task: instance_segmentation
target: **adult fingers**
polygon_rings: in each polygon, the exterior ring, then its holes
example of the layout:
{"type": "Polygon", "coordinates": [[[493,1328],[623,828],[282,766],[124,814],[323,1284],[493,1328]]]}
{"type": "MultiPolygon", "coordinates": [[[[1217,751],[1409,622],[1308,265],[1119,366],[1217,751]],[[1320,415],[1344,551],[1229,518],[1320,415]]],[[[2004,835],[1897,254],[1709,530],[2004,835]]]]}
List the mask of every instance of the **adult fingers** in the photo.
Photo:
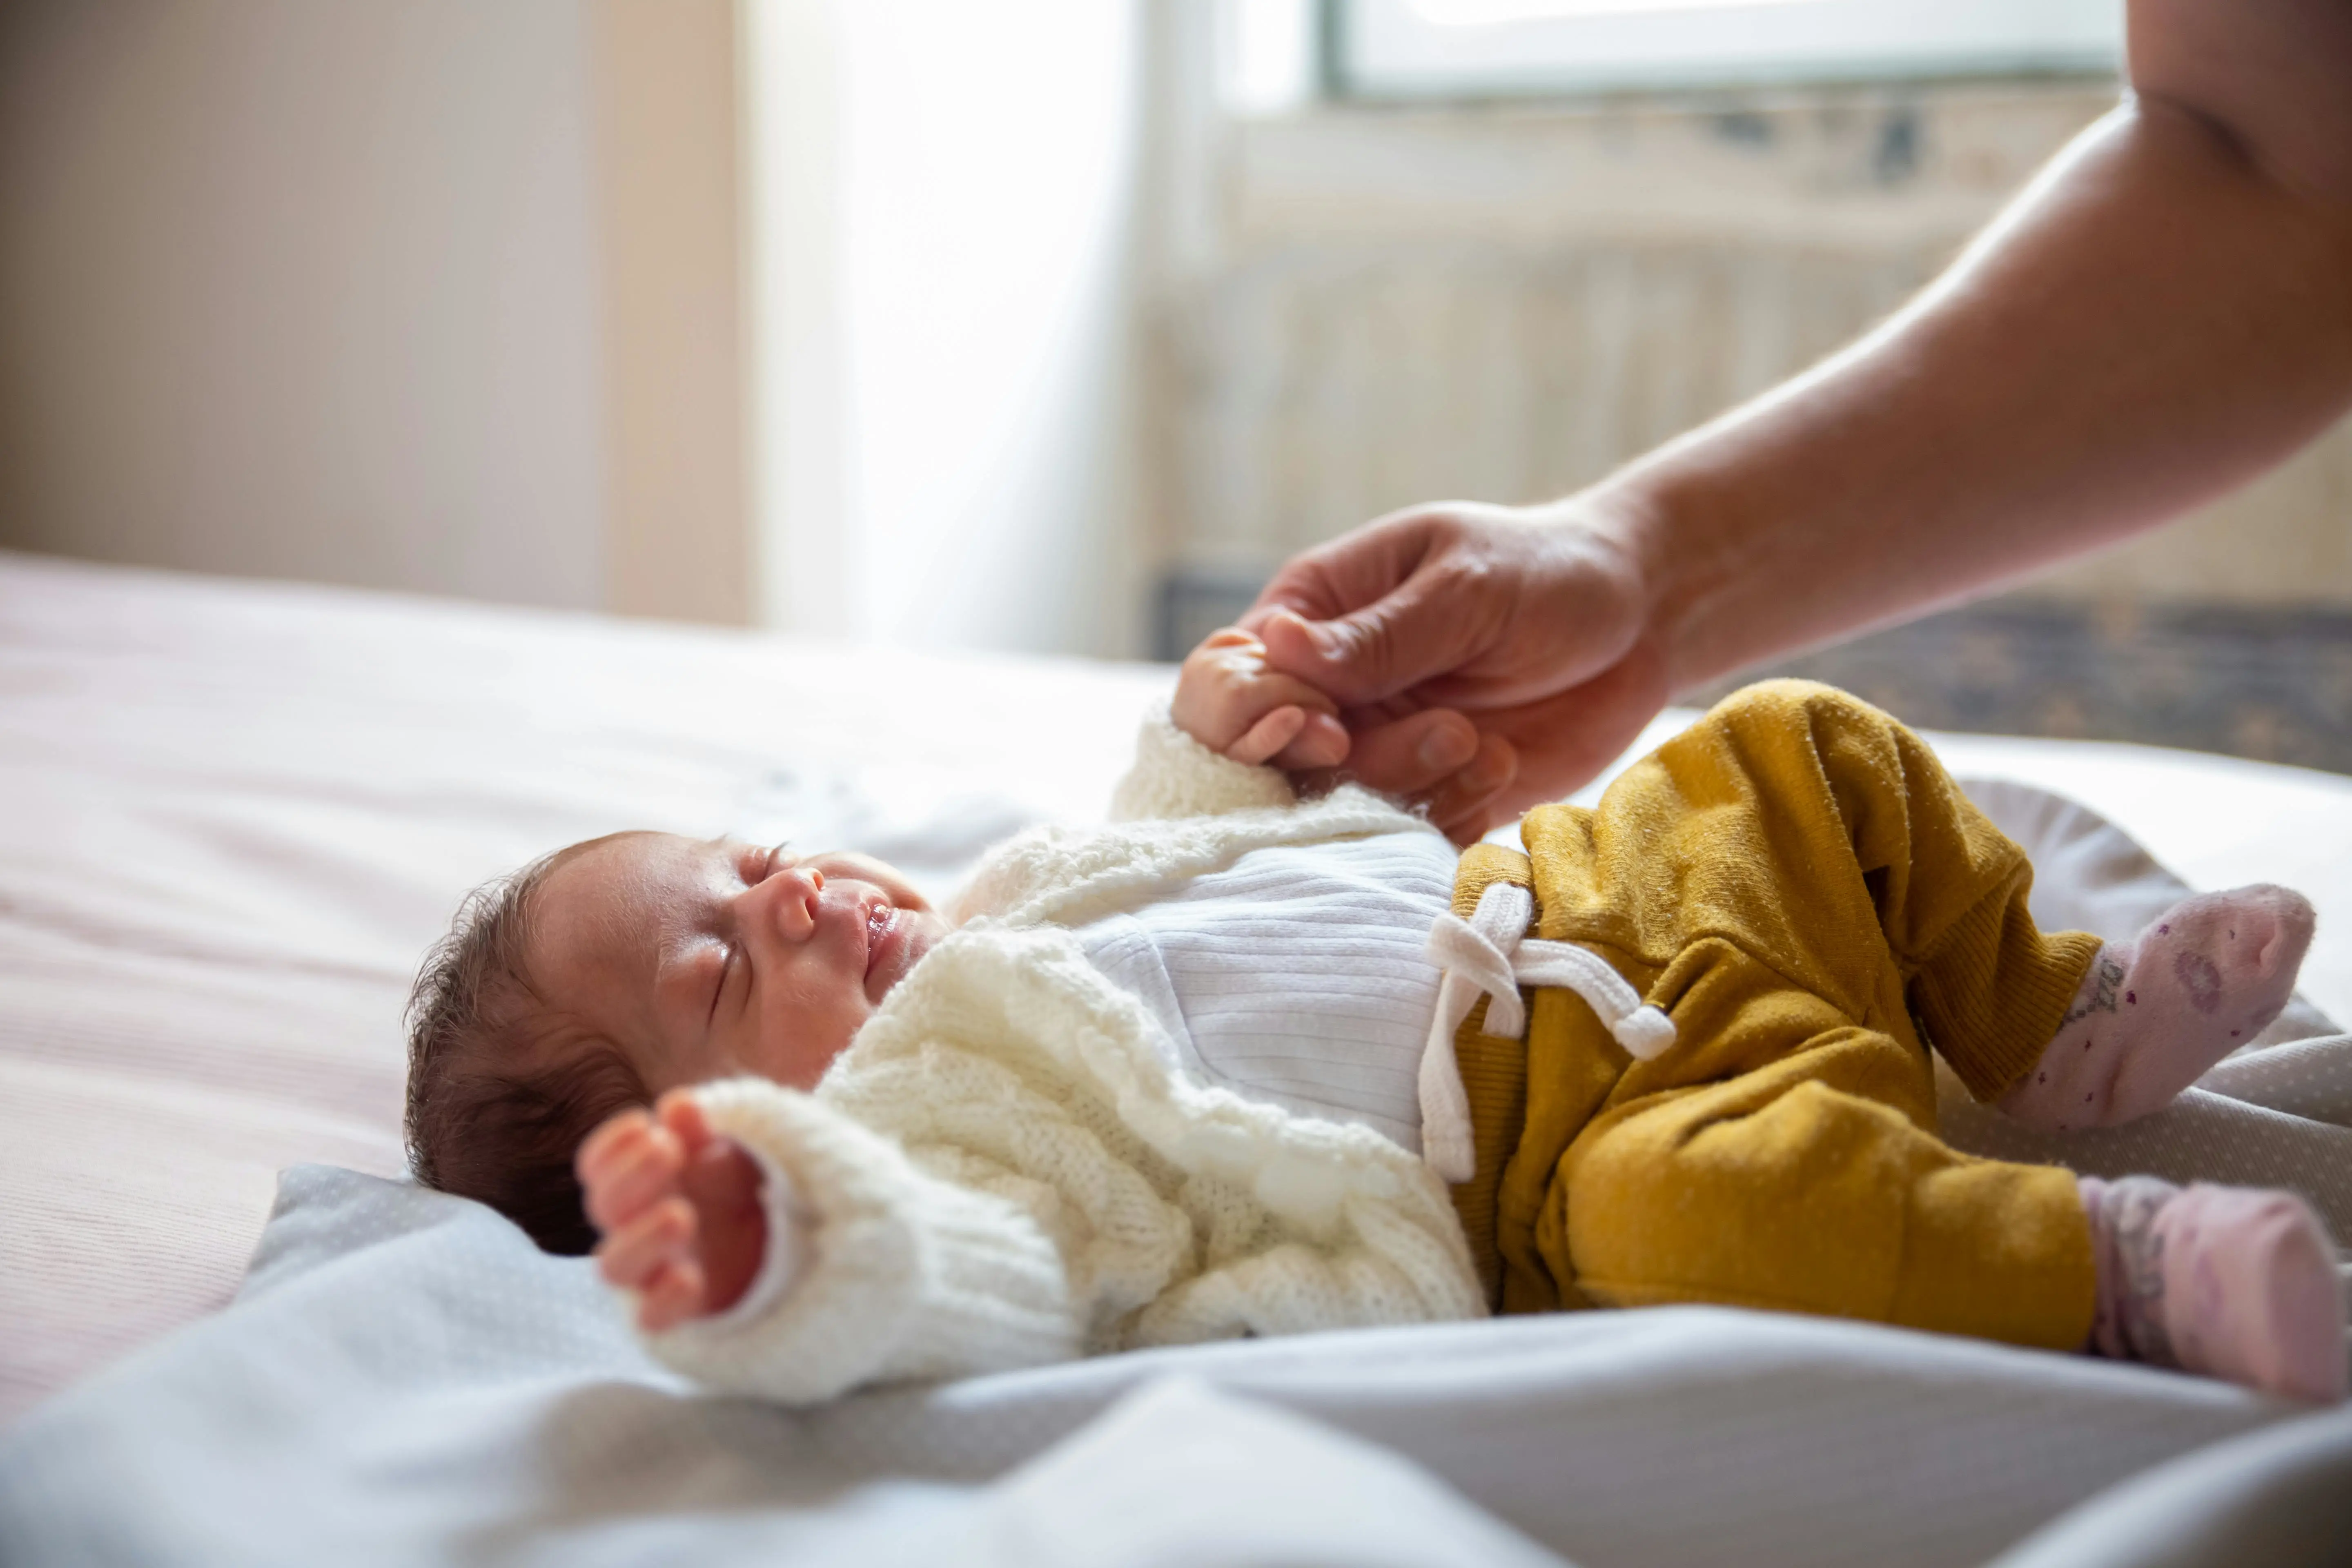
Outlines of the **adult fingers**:
{"type": "Polygon", "coordinates": [[[1423,804],[1431,822],[1458,844],[1468,845],[1511,816],[1503,799],[1517,775],[1519,764],[1516,749],[1502,735],[1482,735],[1472,761],[1424,796],[1423,804]]]}
{"type": "Polygon", "coordinates": [[[1479,731],[1465,715],[1448,709],[1429,709],[1386,722],[1360,726],[1352,736],[1345,769],[1347,775],[1389,794],[1418,797],[1432,792],[1473,761],[1479,750],[1479,731]]]}
{"type": "Polygon", "coordinates": [[[1647,645],[1638,645],[1628,657],[1581,685],[1541,700],[1481,715],[1482,723],[1508,738],[1518,751],[1518,774],[1506,791],[1501,805],[1517,809],[1563,797],[1584,785],[1633,744],[1664,704],[1669,689],[1663,659],[1647,645]]]}
{"type": "Polygon", "coordinates": [[[1257,635],[1268,612],[1277,606],[1286,607],[1312,620],[1327,620],[1361,607],[1383,596],[1408,579],[1434,546],[1444,526],[1435,508],[1418,508],[1376,519],[1338,539],[1298,553],[1285,563],[1261,592],[1255,605],[1236,624],[1257,635]]]}
{"type": "Polygon", "coordinates": [[[1478,652],[1477,628],[1490,621],[1482,605],[1465,600],[1487,591],[1476,581],[1427,569],[1369,605],[1329,619],[1310,621],[1286,606],[1271,610],[1258,628],[1270,668],[1294,677],[1350,706],[1381,701],[1433,678],[1452,674],[1478,652]]]}
{"type": "Polygon", "coordinates": [[[1267,645],[1269,666],[1297,676],[1351,707],[1380,701],[1434,677],[1451,674],[1479,653],[1518,591],[1515,570],[1496,555],[1496,533],[1506,510],[1470,503],[1444,503],[1390,514],[1286,563],[1241,623],[1267,645]]]}

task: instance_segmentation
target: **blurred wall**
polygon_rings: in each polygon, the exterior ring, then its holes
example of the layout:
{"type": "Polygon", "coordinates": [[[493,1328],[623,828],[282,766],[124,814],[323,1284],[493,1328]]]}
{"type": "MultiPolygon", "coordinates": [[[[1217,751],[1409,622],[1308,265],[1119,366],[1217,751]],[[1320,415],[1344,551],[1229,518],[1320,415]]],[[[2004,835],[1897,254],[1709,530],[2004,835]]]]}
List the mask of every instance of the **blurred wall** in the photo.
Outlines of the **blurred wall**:
{"type": "Polygon", "coordinates": [[[0,12],[0,544],[194,569],[309,578],[914,643],[1126,653],[1140,645],[1130,442],[1142,0],[1031,0],[989,8],[936,0],[136,0],[100,6],[39,0],[0,12]]]}
{"type": "Polygon", "coordinates": [[[743,474],[734,0],[16,0],[0,10],[0,545],[145,563],[722,621],[750,618],[751,543],[743,474]]]}
{"type": "MultiPolygon", "coordinates": [[[[1185,0],[20,0],[0,8],[0,546],[915,642],[1121,654],[1144,648],[1152,585],[1205,577],[1219,617],[1284,555],[1398,505],[1447,496],[1529,500],[1567,491],[1832,351],[1906,298],[2064,140],[2114,100],[2112,83],[1969,83],[1572,104],[1231,113],[1219,103],[1209,5],[1185,0]]],[[[2038,595],[2352,606],[2352,433],[2340,429],[2276,475],[2181,523],[2032,584],[2038,595]]]]}
{"type": "Polygon", "coordinates": [[[903,644],[1124,655],[1140,652],[1144,588],[1134,544],[1139,478],[1132,460],[1147,11],[1142,0],[761,0],[749,13],[757,496],[766,620],[787,628],[903,644]]]}
{"type": "Polygon", "coordinates": [[[737,0],[589,0],[604,358],[604,605],[621,613],[744,625],[758,617],[757,563],[746,447],[750,366],[746,326],[741,30],[737,0]]]}
{"type": "Polygon", "coordinates": [[[599,279],[593,239],[588,25],[576,0],[425,0],[332,5],[304,0],[177,0],[100,5],[20,0],[0,10],[0,543],[109,559],[587,607],[604,597],[599,279]]]}

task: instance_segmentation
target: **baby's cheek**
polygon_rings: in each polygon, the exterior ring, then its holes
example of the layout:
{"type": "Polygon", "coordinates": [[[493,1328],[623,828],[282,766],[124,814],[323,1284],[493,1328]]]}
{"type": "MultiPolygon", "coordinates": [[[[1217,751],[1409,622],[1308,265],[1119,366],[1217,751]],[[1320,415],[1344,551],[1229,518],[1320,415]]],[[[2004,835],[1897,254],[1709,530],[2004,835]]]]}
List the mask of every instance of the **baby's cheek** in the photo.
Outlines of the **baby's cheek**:
{"type": "Polygon", "coordinates": [[[835,1059],[845,1049],[872,1010],[862,995],[817,1002],[793,998],[771,1008],[761,1019],[761,1037],[751,1060],[745,1064],[749,1070],[803,1092],[813,1089],[835,1059]]]}

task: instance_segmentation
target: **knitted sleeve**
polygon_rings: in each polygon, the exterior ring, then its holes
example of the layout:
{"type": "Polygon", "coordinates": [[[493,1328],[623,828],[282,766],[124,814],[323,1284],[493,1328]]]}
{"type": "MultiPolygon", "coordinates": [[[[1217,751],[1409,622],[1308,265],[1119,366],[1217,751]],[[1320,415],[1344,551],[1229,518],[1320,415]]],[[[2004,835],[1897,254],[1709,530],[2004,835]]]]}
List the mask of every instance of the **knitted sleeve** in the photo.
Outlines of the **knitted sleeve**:
{"type": "Polygon", "coordinates": [[[1247,809],[1294,805],[1297,797],[1286,776],[1276,768],[1238,763],[1213,752],[1174,724],[1163,708],[1148,716],[1139,738],[1135,763],[1114,792],[1110,814],[1113,822],[1213,816],[1247,809]]]}
{"type": "Polygon", "coordinates": [[[1066,1359],[1080,1352],[1083,1330],[1060,1254],[1027,1211],[1007,1200],[926,1174],[894,1144],[812,1098],[766,1080],[748,1078],[705,1085],[695,1093],[713,1130],[744,1143],[760,1160],[789,1173],[811,1223],[797,1275],[769,1309],[746,1320],[704,1320],[646,1337],[647,1348],[665,1364],[713,1388],[798,1405],[821,1402],[864,1384],[971,1374],[1066,1359]]]}

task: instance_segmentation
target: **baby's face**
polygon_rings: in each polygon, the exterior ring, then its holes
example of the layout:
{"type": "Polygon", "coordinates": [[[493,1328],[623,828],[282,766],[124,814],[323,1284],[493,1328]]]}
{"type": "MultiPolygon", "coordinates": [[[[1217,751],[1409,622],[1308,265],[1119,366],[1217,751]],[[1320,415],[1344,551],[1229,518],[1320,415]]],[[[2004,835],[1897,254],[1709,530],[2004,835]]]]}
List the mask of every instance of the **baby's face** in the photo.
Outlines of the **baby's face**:
{"type": "Polygon", "coordinates": [[[801,1089],[811,1089],[889,991],[949,928],[915,889],[886,864],[854,854],[798,855],[730,839],[695,841],[664,834],[633,833],[598,841],[558,866],[541,887],[528,965],[537,987],[577,1036],[599,1036],[625,1053],[652,1092],[737,1074],[756,1074],[801,1089]]]}

